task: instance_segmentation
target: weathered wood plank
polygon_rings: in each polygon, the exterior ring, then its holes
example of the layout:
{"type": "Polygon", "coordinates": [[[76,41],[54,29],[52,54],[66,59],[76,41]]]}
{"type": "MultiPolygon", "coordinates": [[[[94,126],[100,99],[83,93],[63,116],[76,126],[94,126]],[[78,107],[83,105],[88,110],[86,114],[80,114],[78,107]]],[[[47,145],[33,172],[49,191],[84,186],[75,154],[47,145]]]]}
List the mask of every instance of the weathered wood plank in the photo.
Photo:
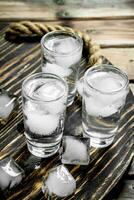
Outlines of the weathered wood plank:
{"type": "MultiPolygon", "coordinates": [[[[0,83],[4,88],[13,92],[19,96],[19,102],[20,104],[18,116],[11,120],[4,126],[0,128],[0,160],[6,156],[10,155],[14,157],[14,158],[21,167],[24,168],[26,175],[22,183],[15,188],[5,194],[7,199],[17,200],[26,199],[44,199],[43,195],[41,191],[42,180],[42,176],[45,175],[48,170],[56,164],[60,162],[58,154],[49,159],[45,159],[40,162],[37,158],[37,162],[35,159],[28,151],[25,143],[25,139],[23,133],[23,127],[20,129],[18,125],[22,122],[21,95],[21,84],[26,75],[33,73],[39,70],[40,66],[40,47],[39,43],[23,43],[19,44],[15,44],[15,46],[10,46],[12,43],[7,42],[6,45],[9,46],[9,49],[4,50],[2,42],[0,44],[4,52],[2,56],[0,70],[1,77],[0,78],[0,83]],[[35,170],[33,166],[37,164],[35,163],[40,164],[39,168],[35,170]],[[11,51],[8,50],[11,48],[11,51]]],[[[134,123],[132,99],[131,100],[126,107],[126,109],[122,117],[122,121],[120,125],[119,131],[117,135],[115,143],[110,147],[104,150],[91,149],[90,153],[91,159],[90,165],[84,168],[84,169],[80,166],[67,166],[70,171],[77,180],[77,190],[74,196],[68,198],[71,199],[77,199],[75,200],[88,199],[96,200],[100,199],[108,193],[114,186],[119,180],[122,175],[125,171],[132,158],[132,150],[133,144],[132,142],[134,123]]],[[[68,116],[71,119],[68,122],[72,120],[72,112],[74,121],[79,127],[81,122],[81,117],[80,110],[77,109],[80,105],[77,100],[78,105],[70,108],[68,112],[68,116]],[[76,121],[75,119],[79,119],[76,121]]],[[[75,126],[71,126],[66,123],[65,133],[75,133],[77,129],[75,131],[75,126]]]]}
{"type": "Polygon", "coordinates": [[[111,19],[123,18],[127,19],[134,18],[134,11],[133,13],[134,2],[125,0],[119,1],[115,0],[111,1],[107,1],[103,0],[99,1],[92,0],[92,1],[69,1],[58,1],[54,0],[56,1],[27,1],[16,1],[18,2],[12,1],[0,1],[0,19],[3,20],[21,20],[25,19],[40,20],[47,20],[68,19],[96,19],[100,18],[111,19]]]}
{"type": "Polygon", "coordinates": [[[132,180],[127,179],[127,173],[125,173],[125,174],[115,187],[103,200],[133,200],[134,198],[133,199],[134,195],[134,190],[133,183],[134,185],[134,180],[130,179],[132,180]]]}
{"type": "Polygon", "coordinates": [[[133,200],[134,198],[134,180],[125,180],[127,181],[123,181],[122,184],[122,188],[121,192],[118,197],[118,200],[133,200]]]}
{"type": "MultiPolygon", "coordinates": [[[[7,41],[4,38],[4,42],[0,45],[1,50],[0,55],[1,53],[1,59],[2,65],[0,70],[1,74],[1,84],[6,88],[8,88],[8,85],[14,80],[14,84],[12,83],[11,89],[15,83],[15,82],[20,75],[25,71],[26,71],[27,67],[30,63],[30,59],[32,59],[37,53],[37,61],[40,57],[40,47],[39,43],[38,45],[30,43],[27,44],[27,52],[26,50],[24,54],[20,54],[23,49],[24,43],[17,44],[11,43],[7,41]],[[15,64],[16,68],[11,67],[15,64]],[[15,57],[12,56],[13,53],[15,53],[15,57]],[[13,70],[9,72],[9,68],[10,70],[12,68],[12,69],[13,70]],[[3,46],[3,43],[5,43],[5,46],[3,46]],[[13,75],[16,74],[16,76],[13,75]],[[13,80],[12,79],[13,76],[13,80]]],[[[133,58],[134,52],[134,48],[104,48],[106,49],[102,49],[102,54],[106,57],[115,65],[126,71],[129,77],[129,79],[134,79],[134,62],[133,58]]],[[[78,28],[78,25],[82,31],[82,27],[80,27],[77,23],[76,27],[78,28]]],[[[73,25],[70,26],[74,27],[73,25]]]]}
{"type": "Polygon", "coordinates": [[[116,66],[120,68],[125,71],[128,75],[129,79],[134,79],[134,48],[105,48],[107,49],[102,49],[102,54],[107,58],[116,66]]]}
{"type": "Polygon", "coordinates": [[[64,26],[68,26],[72,28],[80,30],[84,32],[89,33],[93,39],[93,40],[99,44],[103,47],[107,48],[108,47],[134,47],[134,21],[133,19],[131,20],[83,20],[79,21],[71,20],[64,20],[52,22],[43,22],[41,23],[46,23],[52,25],[59,24],[64,26]]]}
{"type": "Polygon", "coordinates": [[[85,21],[69,21],[61,22],[61,24],[72,27],[73,28],[78,29],[85,32],[89,33],[93,39],[95,41],[103,47],[121,47],[134,46],[134,20],[92,20],[93,21],[89,20],[85,21]]]}

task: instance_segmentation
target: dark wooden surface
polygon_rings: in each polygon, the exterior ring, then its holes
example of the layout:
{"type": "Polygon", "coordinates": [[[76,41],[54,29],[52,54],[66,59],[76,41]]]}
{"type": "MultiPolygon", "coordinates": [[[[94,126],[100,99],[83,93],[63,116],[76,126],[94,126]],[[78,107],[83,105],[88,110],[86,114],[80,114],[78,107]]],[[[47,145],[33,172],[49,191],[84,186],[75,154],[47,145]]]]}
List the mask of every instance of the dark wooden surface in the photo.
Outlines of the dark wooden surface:
{"type": "MultiPolygon", "coordinates": [[[[129,78],[133,83],[134,75],[134,4],[134,0],[119,0],[107,1],[101,0],[98,2],[94,0],[75,1],[69,0],[55,0],[51,1],[41,0],[37,1],[33,0],[25,1],[0,1],[0,24],[0,83],[4,88],[13,92],[18,95],[20,95],[20,85],[22,80],[26,74],[31,73],[31,71],[36,72],[40,66],[40,45],[35,43],[28,44],[22,43],[16,44],[7,42],[4,38],[4,33],[6,25],[5,22],[18,21],[24,19],[29,19],[33,20],[44,21],[51,24],[56,23],[70,26],[89,33],[93,38],[97,42],[103,47],[102,54],[108,58],[112,63],[124,70],[128,73],[129,78]]],[[[18,163],[23,166],[22,159],[27,163],[27,160],[31,160],[27,151],[23,135],[23,131],[19,128],[16,122],[21,122],[23,113],[19,112],[17,117],[10,121],[7,125],[0,129],[1,134],[0,135],[0,160],[6,155],[12,154],[18,163]]],[[[124,176],[114,189],[105,198],[105,200],[115,199],[124,200],[133,199],[134,193],[133,187],[134,183],[133,178],[134,178],[133,165],[131,165],[130,169],[128,168],[124,176]]],[[[44,164],[46,168],[52,167],[44,164]]],[[[24,190],[27,195],[28,190],[24,190]]],[[[32,199],[28,195],[27,199],[32,199]]],[[[29,183],[34,183],[34,180],[32,181],[29,183]]],[[[14,199],[22,199],[18,197],[14,199]]],[[[27,180],[23,182],[26,184],[27,180]]],[[[19,99],[21,103],[21,98],[19,98],[19,99]]],[[[12,196],[8,199],[12,199],[12,196]]],[[[94,152],[92,155],[94,157],[94,152]]],[[[97,157],[93,158],[97,159],[97,157]]],[[[77,166],[76,171],[77,173],[77,166]]]]}

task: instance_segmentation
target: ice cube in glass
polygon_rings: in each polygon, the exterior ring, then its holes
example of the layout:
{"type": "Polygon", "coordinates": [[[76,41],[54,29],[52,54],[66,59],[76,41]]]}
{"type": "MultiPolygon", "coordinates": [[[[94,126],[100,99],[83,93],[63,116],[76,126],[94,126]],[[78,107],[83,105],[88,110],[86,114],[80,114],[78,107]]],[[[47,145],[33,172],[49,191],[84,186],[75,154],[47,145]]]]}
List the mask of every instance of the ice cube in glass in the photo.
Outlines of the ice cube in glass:
{"type": "Polygon", "coordinates": [[[75,95],[76,89],[75,85],[78,77],[78,70],[80,66],[82,54],[83,45],[83,41],[82,40],[77,34],[65,31],[53,31],[49,33],[48,33],[44,36],[43,36],[41,40],[42,56],[42,71],[46,73],[51,73],[59,76],[65,79],[67,82],[69,90],[68,95],[68,99],[67,106],[69,106],[73,103],[75,95]]]}
{"type": "Polygon", "coordinates": [[[91,146],[98,148],[104,148],[112,144],[116,135],[120,121],[122,110],[125,105],[127,96],[129,91],[128,82],[128,77],[124,72],[117,68],[111,65],[103,64],[102,65],[93,67],[87,70],[84,76],[84,82],[82,110],[82,119],[83,131],[83,135],[90,138],[90,142],[91,146]]]}
{"type": "Polygon", "coordinates": [[[73,164],[78,165],[76,164],[83,165],[88,165],[89,163],[90,158],[89,156],[90,140],[89,138],[78,137],[72,136],[65,136],[64,135],[62,144],[63,148],[63,152],[61,158],[62,163],[65,164],[73,164]]]}
{"type": "Polygon", "coordinates": [[[24,119],[25,134],[28,148],[30,152],[34,155],[38,157],[48,157],[53,155],[59,150],[64,127],[64,122],[65,114],[68,89],[65,80],[53,74],[42,73],[38,73],[28,77],[23,83],[22,88],[22,99],[24,119]]]}

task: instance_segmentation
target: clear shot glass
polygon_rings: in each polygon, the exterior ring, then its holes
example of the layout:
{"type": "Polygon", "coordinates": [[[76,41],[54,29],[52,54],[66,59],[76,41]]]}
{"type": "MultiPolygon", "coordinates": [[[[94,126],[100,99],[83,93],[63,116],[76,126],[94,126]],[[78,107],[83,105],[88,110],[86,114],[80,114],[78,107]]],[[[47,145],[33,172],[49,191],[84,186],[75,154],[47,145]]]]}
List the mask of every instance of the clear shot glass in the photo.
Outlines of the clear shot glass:
{"type": "Polygon", "coordinates": [[[125,104],[126,99],[129,89],[128,87],[129,83],[127,75],[119,69],[110,65],[102,65],[97,67],[93,67],[87,70],[84,76],[84,92],[83,96],[82,115],[82,123],[84,132],[84,136],[90,137],[91,146],[101,148],[108,146],[113,142],[115,135],[117,131],[120,120],[121,115],[121,111],[125,104]]]}
{"type": "Polygon", "coordinates": [[[67,99],[68,87],[65,81],[61,78],[55,75],[47,73],[39,73],[32,75],[28,76],[24,81],[22,85],[22,91],[23,111],[25,131],[26,140],[29,151],[34,155],[38,157],[48,157],[54,154],[58,151],[62,137],[63,133],[67,99]]]}
{"type": "Polygon", "coordinates": [[[67,106],[71,105],[73,103],[75,95],[76,89],[75,85],[78,77],[78,70],[80,63],[82,55],[83,43],[82,39],[77,35],[73,33],[64,31],[53,31],[49,33],[42,37],[41,41],[42,57],[42,71],[46,73],[51,73],[59,76],[63,78],[67,81],[68,85],[68,97],[67,106]]]}

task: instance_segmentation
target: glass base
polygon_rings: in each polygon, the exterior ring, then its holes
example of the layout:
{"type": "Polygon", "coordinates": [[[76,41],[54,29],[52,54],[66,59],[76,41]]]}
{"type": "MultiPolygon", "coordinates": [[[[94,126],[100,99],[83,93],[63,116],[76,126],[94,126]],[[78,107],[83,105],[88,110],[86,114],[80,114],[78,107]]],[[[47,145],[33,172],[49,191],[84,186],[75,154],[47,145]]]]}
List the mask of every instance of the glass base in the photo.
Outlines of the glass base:
{"type": "Polygon", "coordinates": [[[53,146],[42,147],[36,146],[32,144],[27,141],[27,145],[28,149],[32,155],[33,154],[35,156],[43,158],[45,158],[49,157],[53,155],[58,151],[60,147],[60,143],[53,146]]]}
{"type": "Polygon", "coordinates": [[[102,139],[103,138],[94,138],[90,137],[90,144],[92,147],[99,148],[103,148],[107,147],[113,143],[114,137],[102,139]]]}
{"type": "Polygon", "coordinates": [[[114,135],[108,138],[98,138],[91,136],[91,135],[84,132],[83,136],[85,137],[89,137],[90,139],[90,146],[97,148],[104,148],[109,146],[113,143],[115,135],[114,137],[114,135]]]}

